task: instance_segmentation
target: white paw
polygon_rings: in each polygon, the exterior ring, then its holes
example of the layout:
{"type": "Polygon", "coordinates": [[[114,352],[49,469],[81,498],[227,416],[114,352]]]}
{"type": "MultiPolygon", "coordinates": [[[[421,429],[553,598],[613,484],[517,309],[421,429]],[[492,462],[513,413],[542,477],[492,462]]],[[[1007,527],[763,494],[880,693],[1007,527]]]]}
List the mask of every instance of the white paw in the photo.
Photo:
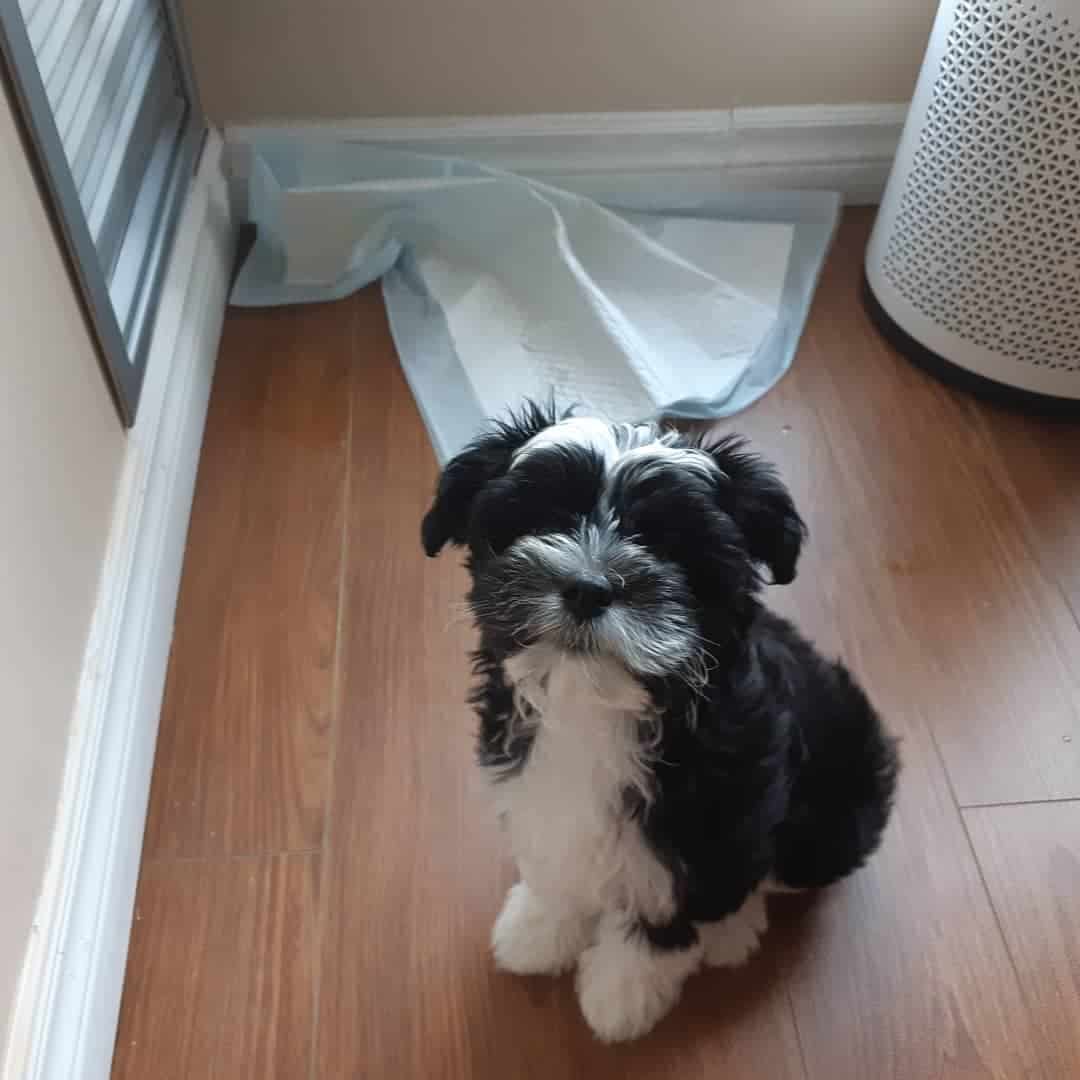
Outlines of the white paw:
{"type": "Polygon", "coordinates": [[[598,942],[585,950],[580,957],[577,981],[579,1003],[586,1021],[596,1036],[604,1042],[624,1041],[642,1036],[654,1027],[677,1002],[686,978],[700,965],[701,945],[679,951],[656,950],[644,940],[626,936],[625,926],[620,925],[614,933],[601,933],[598,942]]]}
{"type": "Polygon", "coordinates": [[[502,970],[523,975],[547,974],[556,975],[571,969],[588,943],[588,922],[577,915],[558,917],[546,908],[524,882],[519,882],[510,889],[493,929],[492,946],[496,964],[502,970]]]}
{"type": "Polygon", "coordinates": [[[730,917],[716,922],[698,924],[697,928],[704,950],[704,961],[707,966],[724,967],[736,967],[746,963],[760,946],[760,938],[768,928],[768,917],[763,895],[757,892],[748,897],[741,909],[730,917]]]}

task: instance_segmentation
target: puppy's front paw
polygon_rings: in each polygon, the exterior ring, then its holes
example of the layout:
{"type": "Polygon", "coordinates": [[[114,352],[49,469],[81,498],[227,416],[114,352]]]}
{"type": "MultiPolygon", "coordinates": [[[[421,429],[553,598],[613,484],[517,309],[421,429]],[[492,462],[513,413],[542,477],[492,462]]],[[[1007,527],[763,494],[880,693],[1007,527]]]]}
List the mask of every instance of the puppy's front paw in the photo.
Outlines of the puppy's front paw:
{"type": "Polygon", "coordinates": [[[523,975],[547,974],[556,975],[571,969],[588,942],[588,925],[585,919],[575,914],[558,915],[545,906],[524,882],[519,882],[510,889],[493,929],[492,946],[496,964],[502,970],[523,975]]]}
{"type": "Polygon", "coordinates": [[[760,948],[760,939],[767,929],[768,919],[763,894],[755,893],[750,896],[739,910],[731,916],[717,922],[698,924],[697,929],[704,948],[705,965],[719,967],[736,967],[745,964],[760,948]]]}
{"type": "Polygon", "coordinates": [[[597,943],[584,951],[580,957],[577,984],[579,1002],[585,1019],[596,1036],[604,1042],[624,1041],[642,1036],[652,1029],[678,1001],[684,981],[701,962],[701,947],[697,944],[686,950],[658,950],[645,940],[627,935],[623,926],[614,933],[600,933],[597,943]]]}

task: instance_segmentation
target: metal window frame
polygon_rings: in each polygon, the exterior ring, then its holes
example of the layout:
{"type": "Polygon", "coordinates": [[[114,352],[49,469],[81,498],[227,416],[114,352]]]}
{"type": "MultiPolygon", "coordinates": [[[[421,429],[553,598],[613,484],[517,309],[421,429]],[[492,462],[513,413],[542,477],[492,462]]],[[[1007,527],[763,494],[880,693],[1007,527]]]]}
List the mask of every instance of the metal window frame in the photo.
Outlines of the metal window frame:
{"type": "Polygon", "coordinates": [[[197,88],[188,40],[177,0],[157,0],[163,7],[187,108],[170,167],[170,198],[165,216],[155,223],[152,249],[147,252],[149,262],[139,269],[147,275],[145,297],[136,326],[125,339],[61,140],[18,0],[0,0],[0,53],[31,141],[100,347],[117,406],[125,426],[133,425],[144,378],[153,322],[159,302],[164,271],[184,201],[177,185],[187,187],[196,168],[208,128],[197,88]]]}

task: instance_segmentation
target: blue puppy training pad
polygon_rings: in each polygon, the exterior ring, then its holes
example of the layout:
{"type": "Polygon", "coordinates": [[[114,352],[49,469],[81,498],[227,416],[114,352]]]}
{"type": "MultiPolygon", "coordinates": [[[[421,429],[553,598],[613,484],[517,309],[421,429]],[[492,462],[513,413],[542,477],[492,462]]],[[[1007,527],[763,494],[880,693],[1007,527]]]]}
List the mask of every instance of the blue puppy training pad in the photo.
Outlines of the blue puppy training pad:
{"type": "Polygon", "coordinates": [[[234,198],[239,217],[257,225],[257,239],[235,283],[231,302],[248,307],[340,298],[381,277],[390,323],[402,365],[441,460],[459,450],[488,417],[529,396],[550,396],[617,419],[632,420],[658,414],[716,419],[743,409],[769,389],[789,367],[822,262],[838,219],[839,196],[822,192],[716,193],[715,179],[678,173],[530,179],[465,162],[318,136],[259,141],[234,148],[234,198]]]}

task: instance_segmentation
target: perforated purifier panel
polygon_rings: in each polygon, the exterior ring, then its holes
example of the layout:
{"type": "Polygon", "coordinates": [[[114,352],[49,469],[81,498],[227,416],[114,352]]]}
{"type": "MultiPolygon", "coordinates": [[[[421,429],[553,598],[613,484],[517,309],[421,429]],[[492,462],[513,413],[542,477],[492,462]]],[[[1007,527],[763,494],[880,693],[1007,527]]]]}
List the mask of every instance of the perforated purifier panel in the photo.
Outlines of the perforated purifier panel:
{"type": "Polygon", "coordinates": [[[988,349],[1004,360],[1057,372],[1080,372],[1080,18],[1031,0],[956,0],[927,96],[907,162],[898,158],[892,184],[900,183],[883,243],[879,244],[881,277],[923,317],[974,346],[988,349]]]}

